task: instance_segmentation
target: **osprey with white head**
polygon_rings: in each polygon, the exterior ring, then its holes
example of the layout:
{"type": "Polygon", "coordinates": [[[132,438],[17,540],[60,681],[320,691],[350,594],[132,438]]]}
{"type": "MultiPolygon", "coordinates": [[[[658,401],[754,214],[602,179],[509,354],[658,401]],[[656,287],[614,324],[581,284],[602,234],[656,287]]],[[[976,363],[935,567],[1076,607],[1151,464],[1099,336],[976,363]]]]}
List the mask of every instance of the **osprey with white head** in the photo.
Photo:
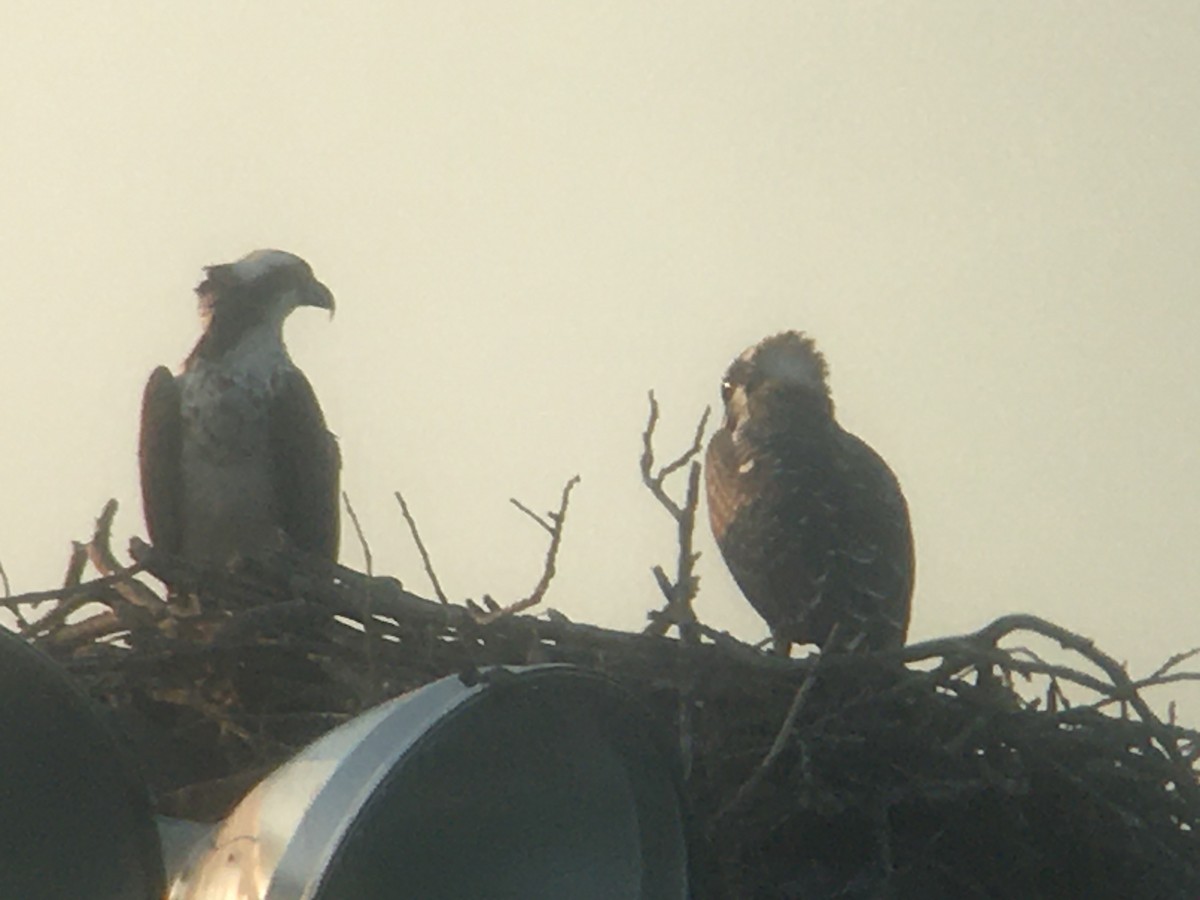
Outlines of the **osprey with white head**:
{"type": "Polygon", "coordinates": [[[237,559],[288,547],[336,560],[339,532],[338,511],[339,453],[309,382],[288,356],[281,331],[288,314],[302,305],[334,310],[333,295],[302,258],[280,250],[258,250],[235,262],[208,267],[197,291],[204,331],[177,376],[160,366],[151,376],[144,394],[139,455],[144,512],[153,545],[196,562],[224,565],[237,559]]]}

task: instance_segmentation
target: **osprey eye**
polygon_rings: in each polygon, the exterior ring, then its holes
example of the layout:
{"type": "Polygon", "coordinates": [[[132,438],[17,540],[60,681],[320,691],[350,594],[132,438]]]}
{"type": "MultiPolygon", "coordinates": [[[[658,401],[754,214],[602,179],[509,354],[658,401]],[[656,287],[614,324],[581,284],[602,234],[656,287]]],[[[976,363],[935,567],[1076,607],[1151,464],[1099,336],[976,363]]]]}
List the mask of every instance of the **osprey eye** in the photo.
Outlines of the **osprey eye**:
{"type": "Polygon", "coordinates": [[[733,385],[729,380],[724,380],[721,385],[721,395],[724,403],[728,403],[733,393],[734,388],[733,385]]]}

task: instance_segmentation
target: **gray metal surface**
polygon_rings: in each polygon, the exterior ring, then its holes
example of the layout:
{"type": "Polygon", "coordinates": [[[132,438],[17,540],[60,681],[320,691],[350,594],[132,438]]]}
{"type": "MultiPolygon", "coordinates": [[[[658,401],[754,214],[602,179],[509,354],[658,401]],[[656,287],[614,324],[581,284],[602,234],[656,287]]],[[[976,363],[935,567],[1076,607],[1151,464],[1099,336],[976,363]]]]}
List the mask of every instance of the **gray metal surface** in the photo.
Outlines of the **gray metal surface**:
{"type": "Polygon", "coordinates": [[[671,758],[656,742],[649,721],[615,684],[599,676],[563,665],[491,670],[475,685],[451,676],[375,708],[320,739],[262,782],[219,827],[202,838],[172,884],[171,900],[316,900],[389,898],[523,900],[622,900],[682,900],[688,893],[680,796],[671,758]]]}

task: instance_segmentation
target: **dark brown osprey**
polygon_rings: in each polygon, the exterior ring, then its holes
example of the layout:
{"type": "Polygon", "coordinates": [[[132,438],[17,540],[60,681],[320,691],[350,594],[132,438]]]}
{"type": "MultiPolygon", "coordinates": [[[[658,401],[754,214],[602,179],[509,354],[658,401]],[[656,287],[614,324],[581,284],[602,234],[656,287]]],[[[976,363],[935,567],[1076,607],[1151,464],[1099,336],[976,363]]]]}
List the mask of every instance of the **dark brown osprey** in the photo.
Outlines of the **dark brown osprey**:
{"type": "Polygon", "coordinates": [[[334,311],[334,298],[303,259],[279,250],[258,250],[233,263],[211,266],[196,290],[205,330],[177,377],[161,366],[151,374],[143,399],[139,459],[145,517],[152,543],[161,550],[203,563],[225,565],[234,560],[288,547],[335,560],[339,541],[338,498],[340,455],[308,380],[289,358],[282,336],[284,320],[295,307],[306,305],[334,311]]]}
{"type": "Polygon", "coordinates": [[[742,592],[769,625],[777,652],[787,655],[791,643],[814,643],[824,650],[883,649],[902,646],[906,637],[914,578],[914,548],[906,502],[893,472],[867,444],[837,424],[827,383],[826,363],[811,339],[800,332],[786,332],[768,338],[743,353],[729,366],[722,387],[726,419],[709,444],[706,460],[706,480],[711,526],[722,553],[742,592]]]}

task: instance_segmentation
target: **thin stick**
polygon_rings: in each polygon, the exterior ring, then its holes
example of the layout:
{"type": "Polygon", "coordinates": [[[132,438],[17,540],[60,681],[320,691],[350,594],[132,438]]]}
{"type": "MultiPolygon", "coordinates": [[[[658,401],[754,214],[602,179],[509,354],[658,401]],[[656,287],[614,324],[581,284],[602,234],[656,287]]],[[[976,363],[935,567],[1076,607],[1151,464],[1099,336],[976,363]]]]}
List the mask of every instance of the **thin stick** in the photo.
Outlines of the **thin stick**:
{"type": "Polygon", "coordinates": [[[702,447],[703,434],[711,411],[711,406],[706,408],[698,424],[691,446],[677,458],[663,467],[655,474],[653,470],[655,459],[653,448],[653,437],[659,417],[659,407],[654,393],[651,389],[648,393],[650,410],[647,426],[643,433],[643,451],[640,461],[640,467],[644,483],[663,506],[677,519],[683,514],[683,510],[666,492],[663,486],[665,479],[671,474],[680,469],[699,453],[702,447]]]}
{"type": "MultiPolygon", "coordinates": [[[[30,621],[23,611],[18,605],[10,609],[17,621],[18,629],[22,634],[30,624],[30,621]]],[[[4,598],[11,598],[11,589],[8,577],[1,561],[0,564],[0,581],[3,585],[4,598]]]]}
{"type": "MultiPolygon", "coordinates": [[[[84,547],[88,559],[96,570],[103,575],[112,574],[121,569],[121,564],[117,559],[111,548],[111,528],[119,506],[115,499],[110,499],[105,505],[96,521],[92,538],[84,547]]],[[[167,611],[163,599],[142,583],[131,578],[114,584],[114,590],[132,605],[148,610],[159,617],[167,611]]]]}
{"type": "MultiPolygon", "coordinates": [[[[699,421],[691,445],[677,458],[654,472],[653,438],[660,412],[654,392],[648,392],[650,410],[643,436],[643,452],[639,462],[643,483],[676,522],[677,555],[675,580],[670,580],[661,566],[655,565],[651,571],[667,602],[666,609],[652,613],[643,633],[662,637],[675,624],[684,643],[693,647],[700,643],[700,634],[692,603],[700,585],[693,569],[700,555],[694,551],[694,529],[699,500],[700,463],[693,459],[700,453],[704,434],[711,408],[707,406],[699,421]],[[680,506],[667,493],[664,486],[665,479],[690,462],[684,502],[680,506]]],[[[686,780],[691,778],[694,754],[693,711],[696,676],[689,672],[681,685],[677,701],[676,724],[680,754],[686,780]]]]}
{"type": "MultiPolygon", "coordinates": [[[[365,659],[367,667],[368,683],[373,686],[378,684],[375,649],[379,629],[373,615],[373,581],[368,581],[363,597],[363,605],[362,618],[365,659]]],[[[343,501],[359,541],[364,557],[365,572],[369,579],[373,578],[373,558],[370,547],[347,492],[342,490],[343,501]]]]}
{"type": "Polygon", "coordinates": [[[768,751],[758,766],[739,788],[732,799],[726,803],[714,817],[711,828],[732,812],[740,808],[749,796],[757,789],[787,745],[799,714],[802,710],[815,682],[815,677],[821,662],[826,657],[822,654],[817,661],[808,671],[796,692],[783,721],[768,751]]]}
{"type": "Polygon", "coordinates": [[[556,560],[562,538],[571,492],[581,480],[580,475],[574,475],[565,485],[562,492],[558,512],[549,514],[549,519],[553,522],[553,526],[514,500],[512,502],[529,515],[550,532],[551,538],[547,551],[542,575],[531,593],[523,599],[502,608],[482,614],[476,614],[475,619],[480,624],[486,624],[506,616],[521,612],[534,606],[541,602],[556,572],[556,560]]]}
{"type": "Polygon", "coordinates": [[[555,530],[553,526],[544,518],[533,511],[518,500],[514,498],[510,498],[510,503],[527,515],[550,534],[553,535],[555,530]]]}
{"type": "Polygon", "coordinates": [[[1157,669],[1147,677],[1147,680],[1153,680],[1165,675],[1177,666],[1186,661],[1200,655],[1200,646],[1190,650],[1174,654],[1157,669]]]}
{"type": "Polygon", "coordinates": [[[657,583],[668,603],[665,610],[651,614],[651,623],[644,628],[644,633],[662,637],[672,625],[679,627],[682,638],[693,643],[699,640],[692,603],[698,591],[698,580],[693,571],[699,556],[694,550],[694,529],[699,500],[700,464],[694,459],[700,452],[711,408],[707,406],[699,421],[691,444],[684,453],[655,472],[653,439],[660,413],[655,394],[649,391],[650,412],[643,436],[643,452],[639,462],[643,483],[676,522],[678,551],[675,580],[668,579],[660,565],[652,569],[657,583]],[[665,491],[664,480],[690,462],[684,502],[680,505],[665,491]]]}
{"type": "Polygon", "coordinates": [[[344,489],[342,490],[342,499],[359,541],[364,556],[365,572],[369,577],[373,576],[373,559],[371,550],[361,527],[359,519],[347,493],[344,489]]]}
{"type": "Polygon", "coordinates": [[[439,601],[444,604],[449,604],[449,601],[434,570],[430,556],[420,535],[415,521],[401,493],[397,490],[394,495],[399,504],[423,563],[424,569],[439,601]]]}
{"type": "MultiPolygon", "coordinates": [[[[92,601],[91,594],[62,600],[45,614],[35,619],[26,619],[19,632],[22,636],[28,638],[38,634],[47,635],[59,630],[71,614],[92,601]]],[[[71,541],[71,551],[63,580],[63,589],[70,589],[79,585],[88,561],[87,546],[77,541],[71,541]]],[[[104,592],[98,591],[96,596],[104,592]]]]}
{"type": "Polygon", "coordinates": [[[66,600],[86,595],[91,592],[116,585],[145,570],[145,565],[139,562],[119,570],[110,575],[87,582],[82,582],[69,587],[64,587],[15,595],[0,599],[0,606],[12,608],[18,604],[30,604],[44,602],[50,600],[66,600]]]}
{"type": "MultiPolygon", "coordinates": [[[[82,576],[88,561],[87,547],[82,543],[77,541],[71,541],[71,552],[63,581],[63,588],[72,588],[80,584],[82,580],[82,576]]],[[[104,575],[113,573],[100,573],[104,575]]]]}

